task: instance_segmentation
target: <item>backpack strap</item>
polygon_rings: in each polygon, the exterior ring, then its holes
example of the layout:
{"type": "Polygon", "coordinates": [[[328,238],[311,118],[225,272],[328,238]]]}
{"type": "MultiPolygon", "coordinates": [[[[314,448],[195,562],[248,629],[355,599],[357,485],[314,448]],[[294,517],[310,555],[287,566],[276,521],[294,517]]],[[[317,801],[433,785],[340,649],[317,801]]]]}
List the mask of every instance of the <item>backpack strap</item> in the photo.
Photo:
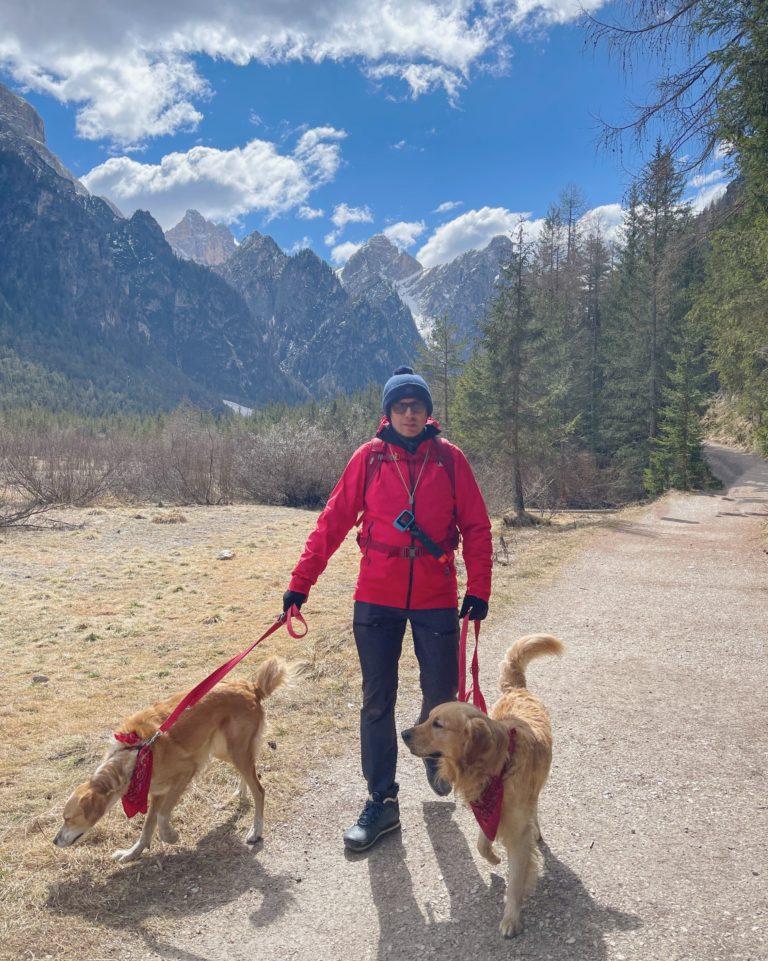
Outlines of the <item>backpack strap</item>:
{"type": "Polygon", "coordinates": [[[366,453],[366,468],[363,495],[363,502],[368,488],[372,480],[380,471],[382,462],[386,454],[386,444],[381,438],[373,438],[368,445],[368,450],[366,453]]]}
{"type": "Polygon", "coordinates": [[[448,475],[452,492],[454,504],[454,532],[449,542],[450,547],[454,550],[458,548],[460,541],[460,536],[456,520],[456,499],[455,468],[452,448],[449,443],[438,437],[434,437],[433,442],[435,446],[437,455],[436,458],[438,464],[442,465],[448,475]]]}
{"type": "Polygon", "coordinates": [[[437,462],[443,466],[447,471],[453,495],[455,501],[456,497],[455,474],[454,460],[451,445],[438,436],[432,439],[437,451],[437,462]]]}
{"type": "Polygon", "coordinates": [[[355,522],[357,528],[361,523],[363,518],[365,499],[366,493],[372,481],[381,469],[381,464],[384,459],[386,452],[386,443],[377,436],[368,443],[365,455],[365,474],[363,492],[363,510],[355,522]]]}

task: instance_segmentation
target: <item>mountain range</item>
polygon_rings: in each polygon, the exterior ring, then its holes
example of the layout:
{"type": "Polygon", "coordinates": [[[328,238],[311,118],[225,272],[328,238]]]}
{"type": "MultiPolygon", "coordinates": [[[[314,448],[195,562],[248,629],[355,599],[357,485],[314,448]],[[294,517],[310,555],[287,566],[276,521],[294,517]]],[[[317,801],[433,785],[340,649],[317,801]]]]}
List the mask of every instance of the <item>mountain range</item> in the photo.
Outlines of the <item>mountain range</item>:
{"type": "Polygon", "coordinates": [[[289,256],[268,236],[255,231],[238,244],[227,227],[212,223],[191,209],[166,235],[148,212],[138,211],[126,218],[109,200],[91,195],[46,146],[43,120],[29,104],[0,84],[0,404],[74,408],[92,413],[167,408],[185,398],[217,410],[225,403],[251,407],[271,400],[291,403],[306,398],[326,398],[384,380],[398,364],[415,361],[422,336],[433,318],[445,312],[471,335],[493,292],[493,284],[509,241],[498,237],[483,251],[471,251],[448,264],[427,269],[381,234],[372,238],[337,272],[308,249],[289,256]]]}
{"type": "MultiPolygon", "coordinates": [[[[471,343],[477,337],[479,320],[485,315],[503,264],[509,261],[512,250],[511,240],[503,235],[495,236],[484,249],[469,251],[444,264],[425,269],[412,255],[398,247],[383,234],[377,234],[360,246],[337,273],[342,285],[354,299],[364,298],[399,314],[405,308],[410,312],[421,336],[427,335],[436,317],[446,316],[457,325],[462,338],[471,343]]],[[[208,221],[197,211],[188,210],[183,219],[165,235],[178,254],[214,268],[222,265],[222,248],[236,250],[235,238],[226,226],[208,221]]],[[[280,250],[270,237],[271,251],[280,250]]]]}

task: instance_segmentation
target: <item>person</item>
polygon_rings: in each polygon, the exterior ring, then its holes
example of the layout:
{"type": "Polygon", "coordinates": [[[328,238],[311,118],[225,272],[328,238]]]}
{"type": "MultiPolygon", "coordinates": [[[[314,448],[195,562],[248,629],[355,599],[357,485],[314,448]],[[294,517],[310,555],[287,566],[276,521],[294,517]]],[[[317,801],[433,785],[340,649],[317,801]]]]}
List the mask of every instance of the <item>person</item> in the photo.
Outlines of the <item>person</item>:
{"type": "MultiPolygon", "coordinates": [[[[399,367],[385,385],[382,398],[383,415],[375,437],[354,452],[309,537],[283,598],[283,609],[302,605],[328,562],[354,524],[359,524],[358,541],[362,554],[354,601],[353,631],[361,666],[363,697],[360,718],[361,768],[368,787],[368,799],[356,823],[343,834],[346,848],[363,851],[400,824],[396,776],[397,742],[394,713],[398,683],[398,665],[407,621],[411,623],[415,652],[419,663],[422,698],[420,723],[435,705],[457,698],[459,617],[486,618],[491,588],[492,550],[491,527],[485,503],[467,459],[459,448],[439,437],[440,425],[432,418],[433,404],[427,383],[409,367],[399,367]],[[457,583],[454,556],[461,534],[468,590],[457,614],[457,583]],[[412,511],[416,524],[442,556],[438,560],[414,531],[393,525],[403,511],[412,511]]],[[[438,776],[436,759],[425,759],[429,784],[438,795],[446,795],[452,788],[438,776]]]]}

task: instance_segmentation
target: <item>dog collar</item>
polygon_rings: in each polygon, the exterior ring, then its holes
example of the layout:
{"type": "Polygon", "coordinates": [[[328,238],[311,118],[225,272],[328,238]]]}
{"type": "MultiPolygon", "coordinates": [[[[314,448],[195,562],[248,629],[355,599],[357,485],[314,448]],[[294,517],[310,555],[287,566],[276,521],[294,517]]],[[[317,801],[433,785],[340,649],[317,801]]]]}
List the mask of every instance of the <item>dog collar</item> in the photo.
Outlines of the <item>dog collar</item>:
{"type": "Polygon", "coordinates": [[[485,789],[478,799],[469,804],[482,831],[491,842],[495,840],[501,816],[504,791],[503,780],[511,766],[516,747],[516,730],[513,726],[509,731],[508,754],[507,760],[499,774],[492,777],[485,789]]]}

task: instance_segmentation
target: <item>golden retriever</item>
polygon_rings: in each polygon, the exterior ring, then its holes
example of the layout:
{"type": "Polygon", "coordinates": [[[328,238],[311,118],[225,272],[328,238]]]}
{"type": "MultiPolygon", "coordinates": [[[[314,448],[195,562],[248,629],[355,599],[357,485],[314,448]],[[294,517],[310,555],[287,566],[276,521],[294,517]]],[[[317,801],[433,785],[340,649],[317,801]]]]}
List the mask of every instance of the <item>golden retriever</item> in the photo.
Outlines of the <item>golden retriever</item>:
{"type": "MultiPolygon", "coordinates": [[[[241,775],[240,798],[247,798],[246,786],[250,789],[255,807],[252,827],[245,838],[248,843],[256,843],[262,836],[265,793],[255,768],[265,723],[264,700],[285,682],[291,670],[282,660],[272,657],[261,664],[253,681],[223,681],[180,716],[170,731],[158,738],[153,745],[153,765],[148,807],[140,837],[131,848],[115,851],[114,858],[121,862],[135,861],[150,846],[156,826],[163,842],[174,843],[179,838],[171,823],[171,813],[193,778],[212,756],[232,764],[241,775]]],[[[105,757],[90,779],[78,786],[65,804],[62,825],[53,843],[60,847],[70,846],[95,825],[101,818],[127,791],[136,761],[138,751],[113,738],[105,757]]],[[[179,693],[127,718],[119,727],[119,732],[134,732],[145,740],[156,731],[184,695],[179,693]]]]}
{"type": "MultiPolygon", "coordinates": [[[[538,821],[538,796],[546,781],[551,764],[552,740],[550,721],[541,701],[526,689],[525,668],[531,660],[543,655],[561,654],[564,648],[560,641],[549,635],[530,635],[521,638],[509,649],[502,667],[500,681],[501,696],[487,716],[471,705],[461,702],[448,702],[434,708],[424,722],[401,733],[412,754],[439,758],[439,772],[469,804],[478,801],[494,776],[502,775],[503,799],[497,837],[506,849],[508,860],[508,881],[506,902],[500,929],[505,937],[513,936],[522,930],[520,918],[522,900],[535,888],[541,859],[536,843],[541,837],[538,821]],[[516,729],[515,749],[509,756],[509,734],[511,727],[516,729]]],[[[491,842],[480,829],[477,844],[479,852],[493,865],[500,863],[491,842]]]]}

